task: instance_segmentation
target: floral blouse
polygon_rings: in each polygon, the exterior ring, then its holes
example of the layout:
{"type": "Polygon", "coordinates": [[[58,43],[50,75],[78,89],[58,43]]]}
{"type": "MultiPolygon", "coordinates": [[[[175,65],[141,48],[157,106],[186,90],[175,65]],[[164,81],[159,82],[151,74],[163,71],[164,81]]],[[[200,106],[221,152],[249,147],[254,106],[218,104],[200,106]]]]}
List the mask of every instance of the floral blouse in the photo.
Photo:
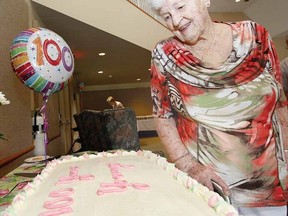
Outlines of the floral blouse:
{"type": "Polygon", "coordinates": [[[286,205],[285,196],[287,181],[287,172],[284,154],[283,145],[288,145],[287,114],[286,99],[284,95],[281,83],[281,75],[278,58],[270,36],[264,27],[251,21],[244,21],[235,23],[225,23],[231,26],[233,34],[233,47],[230,55],[221,67],[215,68],[205,68],[202,62],[189,51],[184,46],[175,36],[158,43],[152,54],[151,79],[151,91],[153,103],[153,115],[158,118],[174,118],[183,144],[197,161],[212,168],[216,174],[223,178],[230,188],[233,205],[250,207],[271,206],[277,206],[286,205]]]}

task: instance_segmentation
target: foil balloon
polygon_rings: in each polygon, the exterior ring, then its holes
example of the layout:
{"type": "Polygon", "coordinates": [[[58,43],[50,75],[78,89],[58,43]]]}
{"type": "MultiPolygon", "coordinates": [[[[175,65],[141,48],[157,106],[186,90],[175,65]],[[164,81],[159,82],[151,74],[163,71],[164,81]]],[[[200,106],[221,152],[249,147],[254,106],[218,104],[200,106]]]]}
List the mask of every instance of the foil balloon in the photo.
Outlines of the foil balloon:
{"type": "Polygon", "coordinates": [[[13,70],[18,77],[25,85],[47,97],[52,93],[60,91],[67,85],[68,81],[72,74],[74,69],[74,59],[71,51],[69,47],[62,37],[61,37],[52,31],[44,28],[31,28],[19,33],[14,39],[11,46],[10,53],[11,62],[13,70]]]}

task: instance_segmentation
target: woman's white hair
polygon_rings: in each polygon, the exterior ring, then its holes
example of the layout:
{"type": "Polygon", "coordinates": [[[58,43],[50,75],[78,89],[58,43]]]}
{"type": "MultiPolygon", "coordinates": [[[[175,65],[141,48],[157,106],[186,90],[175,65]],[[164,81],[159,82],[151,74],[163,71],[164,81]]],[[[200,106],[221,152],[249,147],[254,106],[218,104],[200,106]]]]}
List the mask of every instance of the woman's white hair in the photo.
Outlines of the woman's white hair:
{"type": "Polygon", "coordinates": [[[149,4],[150,4],[151,8],[155,13],[159,15],[159,11],[161,7],[162,7],[165,2],[165,0],[148,0],[149,4]]]}

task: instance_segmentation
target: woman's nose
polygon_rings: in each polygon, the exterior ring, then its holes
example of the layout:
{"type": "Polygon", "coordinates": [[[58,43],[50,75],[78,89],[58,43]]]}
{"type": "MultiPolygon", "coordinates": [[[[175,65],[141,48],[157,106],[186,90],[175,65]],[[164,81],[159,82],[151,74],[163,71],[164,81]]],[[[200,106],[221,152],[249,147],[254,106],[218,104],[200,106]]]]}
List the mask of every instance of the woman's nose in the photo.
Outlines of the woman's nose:
{"type": "Polygon", "coordinates": [[[180,15],[176,13],[177,14],[173,14],[172,17],[172,21],[174,28],[178,28],[182,19],[182,15],[181,17],[180,15]]]}

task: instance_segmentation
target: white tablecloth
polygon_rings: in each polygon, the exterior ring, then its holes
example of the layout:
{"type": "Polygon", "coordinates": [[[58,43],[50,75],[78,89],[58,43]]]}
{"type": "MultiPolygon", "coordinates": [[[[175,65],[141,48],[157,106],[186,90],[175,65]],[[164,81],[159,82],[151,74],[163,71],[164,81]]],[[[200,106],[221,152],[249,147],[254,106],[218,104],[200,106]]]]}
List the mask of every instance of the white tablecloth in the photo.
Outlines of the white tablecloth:
{"type": "Polygon", "coordinates": [[[153,117],[154,116],[137,116],[137,125],[138,131],[155,131],[156,129],[155,121],[153,117]]]}

